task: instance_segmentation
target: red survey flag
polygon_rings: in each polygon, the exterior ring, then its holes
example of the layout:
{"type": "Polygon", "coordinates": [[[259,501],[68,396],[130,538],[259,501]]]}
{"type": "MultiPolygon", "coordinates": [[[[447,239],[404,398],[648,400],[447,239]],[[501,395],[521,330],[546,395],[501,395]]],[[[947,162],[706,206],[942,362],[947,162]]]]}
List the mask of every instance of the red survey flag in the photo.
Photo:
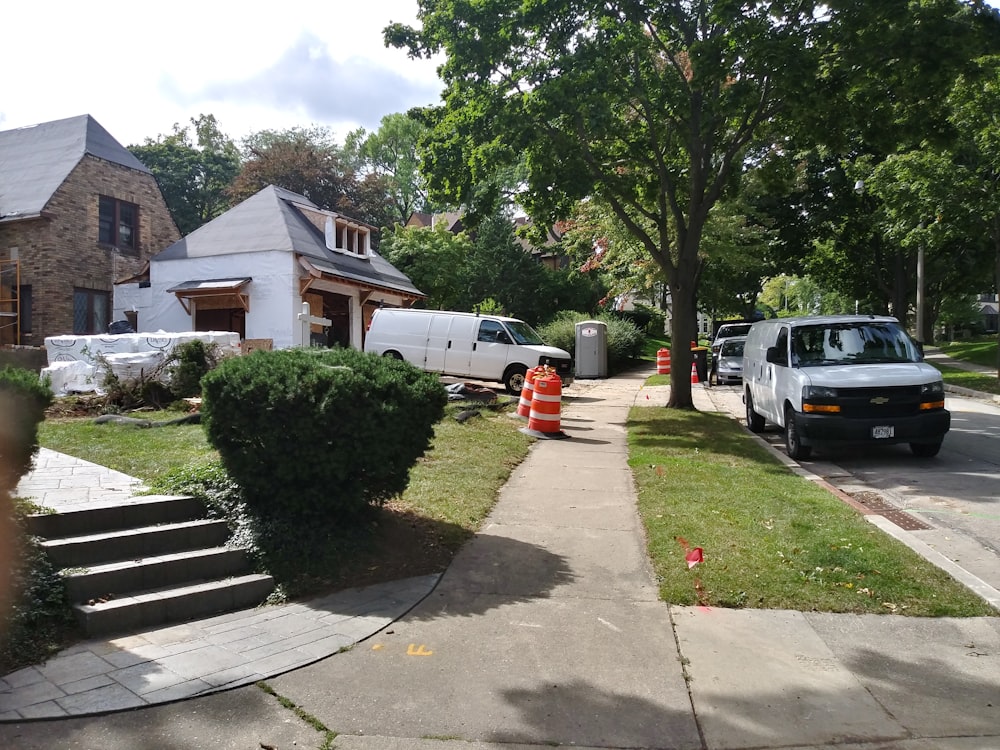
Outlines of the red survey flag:
{"type": "Polygon", "coordinates": [[[686,557],[687,564],[689,569],[702,562],[703,562],[703,549],[700,547],[696,547],[687,552],[686,557]]]}

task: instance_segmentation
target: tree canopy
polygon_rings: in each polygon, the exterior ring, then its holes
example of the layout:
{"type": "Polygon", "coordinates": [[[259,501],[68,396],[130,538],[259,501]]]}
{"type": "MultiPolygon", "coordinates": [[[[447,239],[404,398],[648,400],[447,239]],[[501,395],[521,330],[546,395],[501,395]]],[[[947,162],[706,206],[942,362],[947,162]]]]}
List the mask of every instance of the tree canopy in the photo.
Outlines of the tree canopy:
{"type": "Polygon", "coordinates": [[[230,205],[226,192],[240,169],[240,155],[235,143],[221,132],[214,116],[204,114],[190,120],[196,137],[192,142],[188,126],[174,125],[172,134],[145,139],[144,144],[130,146],[129,150],[152,172],[181,235],[186,235],[225,211],[230,205]]]}

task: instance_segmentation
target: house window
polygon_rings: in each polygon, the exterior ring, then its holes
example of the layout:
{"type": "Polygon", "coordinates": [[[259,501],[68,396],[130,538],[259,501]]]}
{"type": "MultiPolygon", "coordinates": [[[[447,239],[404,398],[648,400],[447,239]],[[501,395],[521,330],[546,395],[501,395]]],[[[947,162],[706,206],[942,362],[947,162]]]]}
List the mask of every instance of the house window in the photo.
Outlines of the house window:
{"type": "Polygon", "coordinates": [[[92,335],[106,332],[110,322],[111,305],[110,292],[77,288],[74,291],[74,316],[73,333],[81,335],[92,335]]]}
{"type": "Polygon", "coordinates": [[[22,285],[14,292],[19,302],[19,323],[20,333],[23,335],[31,333],[32,325],[32,289],[31,285],[22,285]]]}
{"type": "Polygon", "coordinates": [[[136,250],[138,237],[138,209],[137,205],[106,196],[99,196],[99,243],[107,244],[123,250],[136,250]]]}

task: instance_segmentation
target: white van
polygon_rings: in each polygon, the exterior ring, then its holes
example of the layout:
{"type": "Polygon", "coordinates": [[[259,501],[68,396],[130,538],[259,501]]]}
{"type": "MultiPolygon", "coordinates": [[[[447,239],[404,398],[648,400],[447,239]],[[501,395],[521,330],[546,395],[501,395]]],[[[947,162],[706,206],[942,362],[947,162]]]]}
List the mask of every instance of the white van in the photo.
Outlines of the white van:
{"type": "Polygon", "coordinates": [[[784,428],[787,453],[793,460],[808,458],[814,445],[881,443],[908,443],[915,456],[931,457],[937,454],[950,425],[950,414],[944,407],[944,388],[940,372],[923,361],[922,350],[895,318],[858,315],[769,319],[752,324],[744,347],[743,374],[747,428],[760,433],[768,421],[784,428]]]}
{"type": "Polygon", "coordinates": [[[448,375],[503,383],[509,393],[518,394],[522,389],[527,370],[541,364],[554,367],[564,386],[568,386],[573,380],[573,361],[568,352],[545,344],[535,331],[523,321],[505,317],[433,310],[381,308],[374,313],[364,344],[364,351],[405,360],[422,370],[448,375]]]}

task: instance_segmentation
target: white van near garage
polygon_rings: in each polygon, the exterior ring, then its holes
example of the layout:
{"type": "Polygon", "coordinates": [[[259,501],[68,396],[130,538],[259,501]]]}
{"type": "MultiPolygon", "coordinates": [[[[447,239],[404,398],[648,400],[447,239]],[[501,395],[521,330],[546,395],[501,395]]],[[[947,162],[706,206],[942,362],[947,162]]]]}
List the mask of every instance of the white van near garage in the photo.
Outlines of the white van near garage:
{"type": "Polygon", "coordinates": [[[748,429],[760,433],[768,421],[784,429],[787,454],[794,459],[808,459],[813,446],[886,443],[908,443],[915,456],[931,457],[937,454],[950,425],[950,414],[944,407],[944,388],[940,372],[924,361],[921,349],[895,318],[859,315],[770,319],[753,323],[745,342],[743,365],[744,399],[748,429]]]}
{"type": "Polygon", "coordinates": [[[509,393],[520,394],[527,370],[543,364],[553,367],[566,387],[573,380],[573,362],[570,354],[562,349],[547,346],[533,329],[523,321],[506,317],[434,310],[382,308],[375,311],[364,342],[364,351],[402,359],[427,372],[503,383],[509,393]]]}

